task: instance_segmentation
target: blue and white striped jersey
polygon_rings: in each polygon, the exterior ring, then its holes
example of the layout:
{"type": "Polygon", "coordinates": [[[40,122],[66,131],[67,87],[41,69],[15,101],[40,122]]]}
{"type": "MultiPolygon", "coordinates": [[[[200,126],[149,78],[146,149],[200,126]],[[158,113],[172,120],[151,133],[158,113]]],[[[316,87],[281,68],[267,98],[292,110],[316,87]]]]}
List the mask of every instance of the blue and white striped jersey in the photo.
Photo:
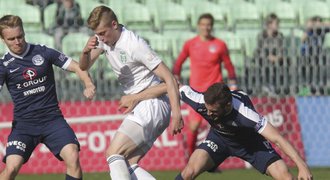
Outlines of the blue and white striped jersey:
{"type": "Polygon", "coordinates": [[[42,45],[27,44],[27,50],[21,55],[17,55],[10,52],[6,53],[0,61],[0,91],[5,82],[13,101],[14,105],[14,120],[19,121],[45,121],[50,115],[62,115],[62,114],[58,106],[53,68],[53,64],[64,69],[68,67],[72,59],[55,50],[42,45]]]}
{"type": "Polygon", "coordinates": [[[244,92],[240,91],[232,91],[232,101],[233,109],[230,114],[227,115],[223,118],[215,121],[211,117],[207,115],[207,110],[205,106],[204,95],[201,93],[195,91],[188,86],[184,86],[180,88],[180,92],[181,100],[190,105],[193,109],[204,117],[215,131],[223,135],[241,137],[248,137],[251,135],[255,135],[262,132],[268,121],[262,116],[257,113],[250,99],[244,92]]]}

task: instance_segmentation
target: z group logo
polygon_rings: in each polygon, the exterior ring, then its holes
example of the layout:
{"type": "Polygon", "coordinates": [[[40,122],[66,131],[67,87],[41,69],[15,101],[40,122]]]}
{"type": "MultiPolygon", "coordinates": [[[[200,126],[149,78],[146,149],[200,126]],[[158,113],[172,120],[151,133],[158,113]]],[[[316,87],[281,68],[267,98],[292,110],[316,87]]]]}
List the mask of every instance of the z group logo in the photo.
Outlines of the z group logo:
{"type": "Polygon", "coordinates": [[[23,73],[23,77],[27,80],[33,80],[37,75],[37,71],[33,68],[28,68],[24,70],[23,73]]]}

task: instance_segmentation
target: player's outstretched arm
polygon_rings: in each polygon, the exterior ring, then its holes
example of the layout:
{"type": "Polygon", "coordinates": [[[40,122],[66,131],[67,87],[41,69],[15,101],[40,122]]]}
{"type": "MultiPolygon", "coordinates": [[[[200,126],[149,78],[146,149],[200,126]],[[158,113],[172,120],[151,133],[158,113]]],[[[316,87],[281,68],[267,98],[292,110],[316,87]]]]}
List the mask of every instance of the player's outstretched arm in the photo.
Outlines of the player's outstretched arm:
{"type": "MultiPolygon", "coordinates": [[[[130,94],[122,96],[119,102],[119,106],[118,109],[120,110],[124,108],[126,109],[122,112],[125,114],[126,114],[132,111],[139,102],[145,100],[159,97],[160,96],[167,93],[167,87],[165,83],[161,83],[161,84],[153,86],[142,91],[136,94],[130,94]]],[[[177,79],[177,83],[179,86],[180,89],[183,86],[177,79]]]]}
{"type": "Polygon", "coordinates": [[[98,49],[97,50],[98,42],[97,37],[95,36],[91,36],[93,37],[90,37],[85,46],[80,56],[79,67],[83,70],[87,70],[91,67],[98,57],[103,51],[104,50],[98,49]]]}
{"type": "Polygon", "coordinates": [[[298,168],[298,179],[311,180],[312,180],[312,175],[307,165],[294,148],[277,130],[275,127],[274,127],[269,123],[268,122],[265,128],[260,134],[273,143],[274,143],[287,155],[294,161],[298,168]]]}
{"type": "Polygon", "coordinates": [[[67,69],[68,70],[72,72],[75,72],[78,76],[83,82],[85,87],[84,94],[85,97],[89,99],[92,99],[94,97],[95,93],[95,85],[93,83],[91,78],[90,77],[88,72],[86,71],[82,71],[79,66],[77,62],[73,60],[72,60],[69,65],[67,69]]]}
{"type": "Polygon", "coordinates": [[[164,94],[166,94],[167,90],[166,84],[165,83],[161,83],[161,84],[148,88],[136,94],[130,94],[122,96],[119,102],[119,106],[118,109],[120,110],[124,108],[126,109],[122,112],[125,114],[131,112],[137,104],[141,101],[158,97],[164,94]]]}
{"type": "Polygon", "coordinates": [[[172,112],[172,118],[171,129],[172,135],[174,135],[181,132],[181,130],[183,127],[183,122],[180,107],[180,102],[178,86],[177,81],[165,64],[162,61],[153,71],[154,73],[165,82],[167,88],[167,92],[169,96],[172,112]]]}

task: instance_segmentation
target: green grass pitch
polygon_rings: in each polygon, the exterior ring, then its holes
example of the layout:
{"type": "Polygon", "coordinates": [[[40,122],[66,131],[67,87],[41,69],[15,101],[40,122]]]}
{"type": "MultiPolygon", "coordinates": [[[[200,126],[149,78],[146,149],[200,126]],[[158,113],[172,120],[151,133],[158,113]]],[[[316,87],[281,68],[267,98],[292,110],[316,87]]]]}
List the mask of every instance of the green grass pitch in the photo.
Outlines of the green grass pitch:
{"type": "MultiPolygon", "coordinates": [[[[205,173],[198,177],[197,180],[215,180],[219,179],[242,180],[242,179],[247,180],[270,180],[272,179],[255,171],[257,170],[252,169],[242,169],[238,170],[224,170],[220,173],[205,173]]],[[[65,179],[64,174],[47,174],[43,175],[19,175],[15,180],[60,180],[65,179]]],[[[311,170],[313,174],[315,180],[330,180],[330,168],[313,168],[311,170]]],[[[158,180],[174,180],[175,176],[177,175],[179,171],[155,171],[151,172],[156,178],[158,180]]],[[[110,180],[108,173],[84,173],[84,180],[110,180]]],[[[297,169],[291,169],[291,172],[297,175],[297,169]]]]}

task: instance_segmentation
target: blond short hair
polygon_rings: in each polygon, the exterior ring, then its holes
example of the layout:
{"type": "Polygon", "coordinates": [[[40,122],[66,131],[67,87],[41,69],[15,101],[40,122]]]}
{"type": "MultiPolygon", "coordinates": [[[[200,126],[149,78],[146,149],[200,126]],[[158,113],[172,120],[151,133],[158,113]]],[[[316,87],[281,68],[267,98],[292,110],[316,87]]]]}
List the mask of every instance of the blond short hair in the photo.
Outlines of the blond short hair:
{"type": "Polygon", "coordinates": [[[21,27],[23,30],[23,24],[22,20],[19,16],[11,15],[7,15],[3,16],[0,20],[0,35],[2,39],[3,37],[2,31],[5,29],[10,28],[21,27]]]}
{"type": "Polygon", "coordinates": [[[89,29],[95,30],[99,25],[101,21],[104,17],[105,16],[107,16],[105,20],[108,21],[105,23],[110,25],[112,21],[116,21],[118,22],[117,16],[116,15],[112,9],[106,6],[99,6],[95,8],[94,8],[90,14],[90,15],[87,21],[89,29]]]}

